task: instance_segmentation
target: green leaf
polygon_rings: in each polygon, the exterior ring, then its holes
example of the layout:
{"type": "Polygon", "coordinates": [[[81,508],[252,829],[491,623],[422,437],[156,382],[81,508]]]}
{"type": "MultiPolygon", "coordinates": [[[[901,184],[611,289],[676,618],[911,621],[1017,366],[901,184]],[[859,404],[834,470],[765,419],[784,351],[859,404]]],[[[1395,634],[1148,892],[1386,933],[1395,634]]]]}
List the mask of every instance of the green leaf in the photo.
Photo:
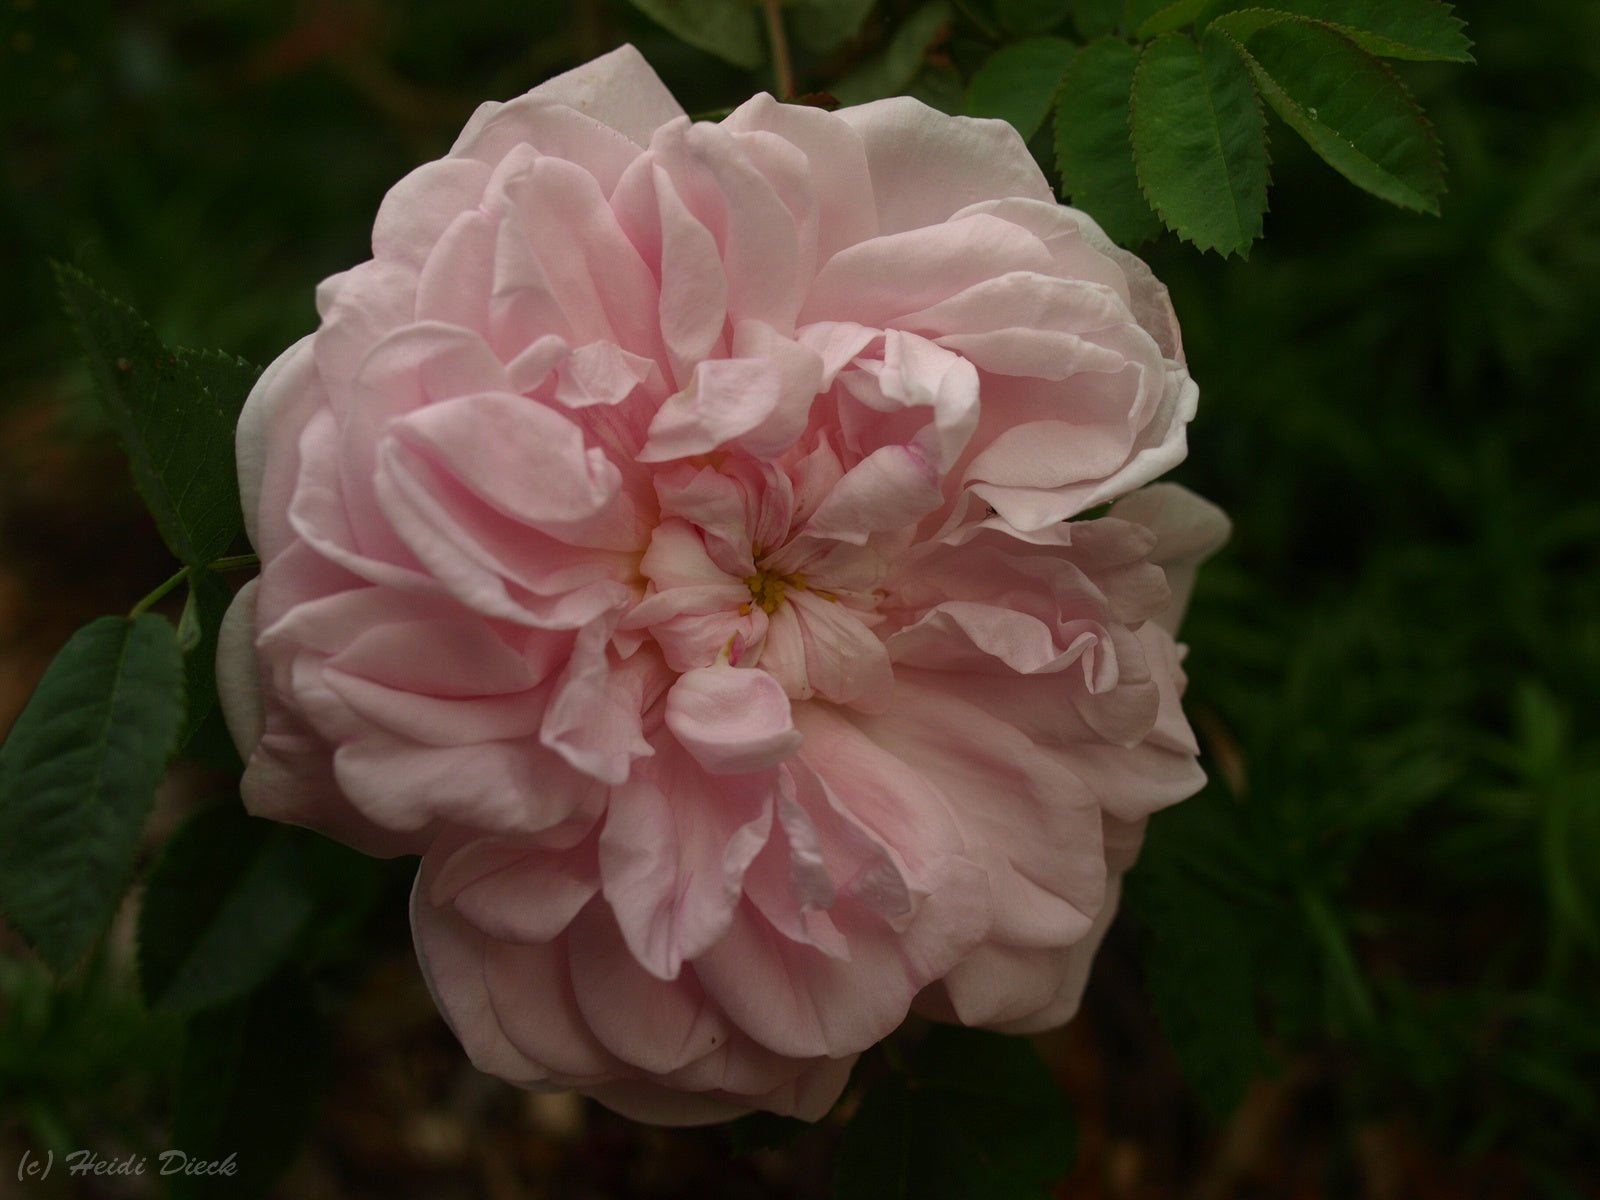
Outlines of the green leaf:
{"type": "Polygon", "coordinates": [[[1108,38],[1087,45],[1071,63],[1061,89],[1055,115],[1055,149],[1064,189],[1074,203],[1095,218],[1115,242],[1133,247],[1157,235],[1163,226],[1141,192],[1135,171],[1129,129],[1129,100],[1138,55],[1132,46],[1120,39],[1108,38]]]}
{"type": "Polygon", "coordinates": [[[1152,1005],[1194,1093],[1213,1120],[1221,1122],[1234,1110],[1267,1053],[1257,1021],[1256,963],[1251,932],[1267,922],[1267,913],[1284,911],[1269,891],[1260,901],[1237,893],[1253,875],[1238,848],[1248,843],[1233,803],[1211,790],[1153,819],[1139,863],[1126,879],[1127,897],[1143,932],[1143,965],[1152,1005]]]}
{"type": "Polygon", "coordinates": [[[1009,121],[1027,141],[1035,134],[1050,110],[1075,51],[1073,44],[1061,38],[1041,37],[1015,43],[996,52],[978,70],[971,83],[968,96],[968,111],[973,116],[996,117],[1009,121]]]}
{"type": "Polygon", "coordinates": [[[883,52],[836,83],[831,91],[842,105],[859,104],[903,92],[922,67],[930,47],[945,30],[951,18],[948,0],[932,0],[912,13],[900,26],[883,52]]]}
{"type": "Polygon", "coordinates": [[[78,270],[57,263],[56,277],[63,304],[78,330],[106,415],[130,462],[134,480],[170,549],[185,564],[200,567],[222,554],[243,529],[234,459],[234,425],[255,369],[226,356],[166,348],[131,308],[101,291],[78,270]]]}
{"type": "Polygon", "coordinates": [[[1174,0],[1152,13],[1139,24],[1135,35],[1142,40],[1178,30],[1194,22],[1202,13],[1216,4],[1217,0],[1174,0]]]}
{"type": "Polygon", "coordinates": [[[379,901],[383,883],[383,866],[379,861],[317,834],[295,833],[307,885],[315,903],[315,918],[304,926],[293,953],[296,961],[310,966],[365,953],[364,926],[379,901]]]}
{"type": "Polygon", "coordinates": [[[1285,14],[1316,19],[1335,26],[1368,52],[1386,58],[1423,61],[1472,62],[1471,43],[1465,33],[1465,23],[1454,15],[1450,5],[1432,0],[1272,0],[1267,6],[1227,5],[1232,11],[1221,18],[1229,32],[1241,37],[1285,14]]]}
{"type": "Polygon", "coordinates": [[[220,351],[194,349],[178,347],[172,353],[186,377],[205,390],[227,418],[231,430],[236,425],[246,399],[262,371],[252,363],[220,351]]]}
{"type": "Polygon", "coordinates": [[[71,966],[113,915],[131,874],[141,834],[183,715],[182,662],[174,630],[166,620],[147,613],[135,619],[105,617],[80,629],[57,655],[0,749],[0,910],[57,970],[71,966]]]}
{"type": "Polygon", "coordinates": [[[1074,25],[1081,37],[1087,40],[1112,34],[1119,28],[1124,12],[1124,0],[1070,0],[1069,7],[1074,25]]]}
{"type": "Polygon", "coordinates": [[[741,0],[630,0],[633,6],[685,42],[740,67],[755,68],[765,62],[765,49],[756,8],[741,0]]]}
{"type": "Polygon", "coordinates": [[[1294,17],[1262,27],[1243,46],[1214,24],[1207,37],[1238,50],[1272,109],[1305,140],[1322,159],[1356,185],[1397,206],[1437,214],[1445,186],[1442,159],[1432,128],[1411,96],[1391,70],[1330,25],[1294,17]]]}
{"type": "Polygon", "coordinates": [[[1067,17],[1069,5],[1067,0],[996,0],[995,11],[1002,25],[1010,32],[1021,35],[1041,33],[1054,28],[1067,17]]]}
{"type": "Polygon", "coordinates": [[[315,1116],[315,1101],[324,1081],[330,1038],[304,982],[284,975],[240,1004],[209,1010],[189,1021],[178,1077],[172,1144],[191,1162],[233,1163],[232,1175],[171,1175],[171,1196],[176,1200],[245,1200],[266,1195],[298,1149],[315,1116]]]}
{"type": "Polygon", "coordinates": [[[846,1130],[835,1165],[834,1200],[1017,1200],[1048,1197],[1052,1185],[1070,1168],[1077,1144],[1071,1114],[1059,1089],[1028,1040],[941,1025],[930,1032],[913,1055],[907,1072],[890,1074],[874,1086],[846,1130]]]}
{"type": "Polygon", "coordinates": [[[791,25],[798,41],[808,49],[820,53],[829,51],[857,36],[876,0],[793,0],[788,10],[792,14],[791,25]]]}
{"type": "Polygon", "coordinates": [[[215,681],[217,638],[222,619],[232,599],[232,591],[214,572],[200,570],[190,573],[188,597],[180,627],[180,643],[187,628],[196,640],[183,647],[186,707],[178,741],[179,750],[186,749],[207,720],[220,720],[215,681]]]}
{"type": "Polygon", "coordinates": [[[169,841],[147,883],[140,924],[140,978],[146,1001],[156,1010],[190,1013],[236,999],[254,989],[282,966],[315,906],[297,836],[286,827],[248,817],[237,803],[221,803],[197,814],[169,841]]]}
{"type": "Polygon", "coordinates": [[[1261,234],[1268,185],[1268,157],[1264,122],[1248,70],[1226,44],[1210,39],[1201,47],[1185,36],[1171,33],[1153,41],[1144,49],[1133,80],[1130,124],[1137,177],[1145,197],[1171,229],[1200,248],[1247,255],[1250,244],[1261,234]]]}

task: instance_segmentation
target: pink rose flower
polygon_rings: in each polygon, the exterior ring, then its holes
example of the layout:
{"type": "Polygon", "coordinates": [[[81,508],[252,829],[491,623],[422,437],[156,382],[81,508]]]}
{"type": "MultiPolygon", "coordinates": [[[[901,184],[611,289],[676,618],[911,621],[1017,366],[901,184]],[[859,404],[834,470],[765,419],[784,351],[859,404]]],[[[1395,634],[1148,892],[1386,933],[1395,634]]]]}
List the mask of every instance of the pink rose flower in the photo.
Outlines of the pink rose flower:
{"type": "Polygon", "coordinates": [[[828,113],[757,96],[719,124],[692,124],[638,54],[628,46],[507,102],[480,107],[448,155],[403,178],[378,210],[370,260],[320,286],[321,328],[280,356],[253,391],[237,431],[242,490],[263,569],[229,613],[218,671],[231,726],[248,759],[243,794],[252,813],[313,827],[374,854],[423,856],[412,909],[419,958],[440,1008],[479,1068],[532,1088],[575,1088],[641,1120],[692,1124],[760,1108],[815,1119],[831,1106],[856,1056],[916,1012],[1000,1030],[1039,1031],[1071,1017],[1149,813],[1200,786],[1173,633],[1194,564],[1226,536],[1221,513],[1176,486],[1143,486],[1181,460],[1196,399],[1164,288],[1081,213],[1060,206],[1015,131],[1001,122],[948,117],[906,98],[828,113]]]}

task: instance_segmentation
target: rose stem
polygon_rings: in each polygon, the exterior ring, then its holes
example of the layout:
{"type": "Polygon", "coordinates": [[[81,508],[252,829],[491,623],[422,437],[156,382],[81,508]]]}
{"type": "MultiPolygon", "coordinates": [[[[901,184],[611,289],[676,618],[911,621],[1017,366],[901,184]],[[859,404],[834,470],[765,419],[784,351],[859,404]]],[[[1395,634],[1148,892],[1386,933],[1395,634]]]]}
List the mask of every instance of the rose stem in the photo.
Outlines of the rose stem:
{"type": "Polygon", "coordinates": [[[781,14],[781,0],[763,0],[779,100],[788,99],[794,95],[794,80],[788,45],[781,14]]]}

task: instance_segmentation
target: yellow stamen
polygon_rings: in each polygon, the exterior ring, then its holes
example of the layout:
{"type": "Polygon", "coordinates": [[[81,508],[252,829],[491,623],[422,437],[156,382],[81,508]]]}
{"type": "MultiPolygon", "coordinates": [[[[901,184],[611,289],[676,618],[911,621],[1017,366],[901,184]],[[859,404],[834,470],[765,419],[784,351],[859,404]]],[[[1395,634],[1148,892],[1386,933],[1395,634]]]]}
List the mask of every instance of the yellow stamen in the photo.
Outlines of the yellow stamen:
{"type": "Polygon", "coordinates": [[[803,575],[785,576],[769,570],[763,569],[743,580],[751,593],[754,603],[770,615],[782,605],[787,589],[804,590],[806,586],[803,575]]]}

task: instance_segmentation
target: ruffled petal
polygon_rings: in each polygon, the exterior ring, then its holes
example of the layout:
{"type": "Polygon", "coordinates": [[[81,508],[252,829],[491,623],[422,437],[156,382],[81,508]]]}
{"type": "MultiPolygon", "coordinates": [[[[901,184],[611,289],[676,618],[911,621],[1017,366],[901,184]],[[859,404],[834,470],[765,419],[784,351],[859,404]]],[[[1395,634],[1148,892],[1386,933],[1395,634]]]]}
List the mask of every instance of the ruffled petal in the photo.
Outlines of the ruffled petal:
{"type": "Polygon", "coordinates": [[[1179,485],[1166,483],[1147,486],[1123,498],[1113,508],[1110,515],[1145,526],[1157,536],[1150,560],[1164,568],[1171,593],[1170,603],[1153,619],[1174,636],[1188,605],[1198,566],[1224,545],[1231,534],[1231,523],[1221,509],[1179,485]]]}
{"type": "Polygon", "coordinates": [[[771,774],[709,776],[683,750],[664,745],[647,769],[636,770],[612,792],[599,850],[604,892],[631,952],[649,973],[661,979],[676,979],[685,960],[697,957],[724,935],[739,897],[743,875],[771,832],[774,779],[771,774]]]}

